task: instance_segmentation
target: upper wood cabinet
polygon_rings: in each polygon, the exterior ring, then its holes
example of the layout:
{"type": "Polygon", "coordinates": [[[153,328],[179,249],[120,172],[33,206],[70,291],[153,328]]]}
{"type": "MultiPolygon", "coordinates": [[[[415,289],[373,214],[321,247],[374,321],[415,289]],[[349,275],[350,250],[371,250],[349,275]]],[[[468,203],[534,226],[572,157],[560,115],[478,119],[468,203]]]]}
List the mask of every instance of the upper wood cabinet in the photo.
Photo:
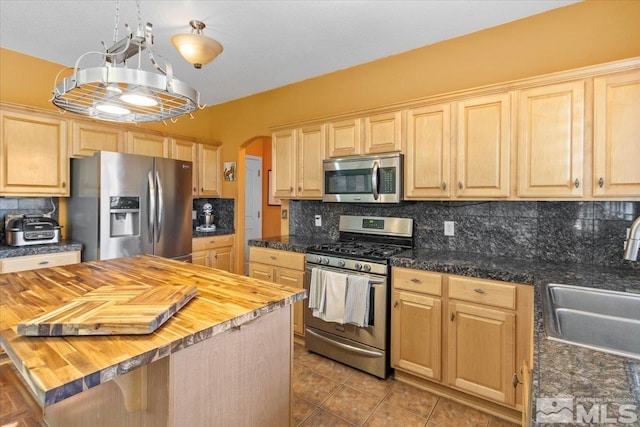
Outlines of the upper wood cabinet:
{"type": "Polygon", "coordinates": [[[517,135],[518,147],[518,197],[579,197],[583,196],[584,180],[583,170],[584,156],[584,81],[580,81],[537,87],[519,92],[518,127],[517,135]]]}
{"type": "Polygon", "coordinates": [[[221,197],[221,181],[220,177],[221,171],[221,147],[219,146],[204,144],[197,144],[198,154],[197,153],[198,165],[198,196],[205,197],[221,197]]]}
{"type": "Polygon", "coordinates": [[[91,156],[96,152],[101,151],[124,152],[125,145],[123,131],[112,126],[107,126],[94,123],[77,121],[71,121],[72,128],[70,150],[70,157],[86,157],[91,156]]]}
{"type": "Polygon", "coordinates": [[[593,195],[598,197],[603,196],[613,196],[618,197],[631,196],[636,197],[640,196],[640,71],[635,71],[594,78],[594,151],[593,195]]]}
{"type": "Polygon", "coordinates": [[[49,196],[69,196],[69,163],[67,143],[67,121],[49,116],[9,111],[2,109],[0,113],[1,128],[0,143],[1,158],[0,163],[0,195],[49,196]]]}
{"type": "Polygon", "coordinates": [[[401,111],[387,113],[368,116],[364,118],[365,137],[364,140],[364,154],[375,154],[401,151],[402,145],[402,128],[401,111]]]}
{"type": "Polygon", "coordinates": [[[498,94],[472,98],[458,102],[457,156],[456,187],[456,197],[485,198],[501,198],[509,196],[510,186],[511,104],[511,93],[498,94]]]}
{"type": "Polygon", "coordinates": [[[126,153],[167,158],[169,157],[169,138],[159,135],[128,131],[126,133],[126,153]]]}
{"type": "Polygon", "coordinates": [[[451,144],[451,107],[449,103],[412,109],[407,111],[407,133],[405,153],[405,198],[410,199],[450,197],[451,184],[450,180],[451,144]]]}
{"type": "Polygon", "coordinates": [[[362,154],[362,119],[358,118],[331,122],[328,125],[328,157],[335,158],[358,155],[362,154]]]}
{"type": "Polygon", "coordinates": [[[185,140],[175,139],[171,139],[170,144],[170,158],[179,160],[192,162],[192,193],[193,197],[197,197],[199,193],[198,190],[198,144],[194,142],[185,140]]]}
{"type": "Polygon", "coordinates": [[[290,198],[295,196],[295,171],[296,165],[295,161],[296,139],[297,133],[295,129],[290,129],[276,132],[272,136],[272,152],[273,186],[274,196],[277,198],[290,198]]]}

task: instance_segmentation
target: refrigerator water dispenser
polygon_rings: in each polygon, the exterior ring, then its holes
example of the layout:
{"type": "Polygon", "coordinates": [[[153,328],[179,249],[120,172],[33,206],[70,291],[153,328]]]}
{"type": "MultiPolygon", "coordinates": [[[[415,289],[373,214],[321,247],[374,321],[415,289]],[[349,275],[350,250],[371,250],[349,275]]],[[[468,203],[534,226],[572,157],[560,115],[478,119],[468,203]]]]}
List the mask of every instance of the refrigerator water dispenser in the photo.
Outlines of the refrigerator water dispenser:
{"type": "Polygon", "coordinates": [[[133,236],[137,236],[140,232],[140,198],[127,196],[112,196],[110,199],[110,237],[133,236]]]}

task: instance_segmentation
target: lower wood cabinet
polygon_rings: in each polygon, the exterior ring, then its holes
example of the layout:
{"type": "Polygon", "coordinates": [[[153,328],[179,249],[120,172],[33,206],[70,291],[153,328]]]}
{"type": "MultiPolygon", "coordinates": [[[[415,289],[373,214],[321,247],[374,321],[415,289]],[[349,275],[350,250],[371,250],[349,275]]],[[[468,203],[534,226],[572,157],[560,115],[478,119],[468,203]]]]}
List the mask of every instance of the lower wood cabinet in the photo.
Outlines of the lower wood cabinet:
{"type": "MultiPolygon", "coordinates": [[[[301,289],[304,288],[304,266],[305,262],[304,258],[304,254],[281,250],[258,247],[250,247],[249,277],[255,278],[264,280],[301,289]]],[[[304,300],[294,303],[293,322],[293,332],[297,335],[304,336],[304,300]]]]}
{"type": "Polygon", "coordinates": [[[79,263],[81,259],[80,251],[68,251],[66,252],[62,252],[47,254],[23,256],[0,259],[0,273],[7,273],[38,269],[79,263]]]}
{"type": "Polygon", "coordinates": [[[204,237],[194,238],[192,241],[192,262],[193,264],[216,268],[230,272],[234,272],[234,234],[224,235],[204,237]]]}
{"type": "Polygon", "coordinates": [[[481,406],[485,400],[490,410],[504,406],[516,414],[523,409],[523,399],[521,362],[531,363],[533,286],[394,267],[392,272],[393,306],[392,312],[391,347],[392,366],[396,369],[396,378],[416,380],[425,388],[451,397],[463,399],[467,396],[469,401],[481,406]]]}

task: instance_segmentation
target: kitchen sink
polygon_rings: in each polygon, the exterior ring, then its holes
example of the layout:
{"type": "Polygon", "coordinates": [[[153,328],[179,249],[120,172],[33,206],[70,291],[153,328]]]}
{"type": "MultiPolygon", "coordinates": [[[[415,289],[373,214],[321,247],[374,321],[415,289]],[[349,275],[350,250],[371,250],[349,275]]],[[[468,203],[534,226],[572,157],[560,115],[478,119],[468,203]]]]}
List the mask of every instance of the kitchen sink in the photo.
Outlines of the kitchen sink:
{"type": "Polygon", "coordinates": [[[549,339],[563,342],[636,359],[640,359],[640,294],[605,290],[558,284],[545,284],[542,296],[544,324],[546,334],[549,339]]]}

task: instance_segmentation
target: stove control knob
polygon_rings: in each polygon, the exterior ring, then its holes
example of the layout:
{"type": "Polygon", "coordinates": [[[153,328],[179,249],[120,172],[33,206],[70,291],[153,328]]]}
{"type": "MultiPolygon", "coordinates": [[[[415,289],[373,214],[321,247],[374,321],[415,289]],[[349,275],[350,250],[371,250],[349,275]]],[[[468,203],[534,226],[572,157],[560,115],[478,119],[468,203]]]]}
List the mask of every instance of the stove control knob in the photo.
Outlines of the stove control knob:
{"type": "Polygon", "coordinates": [[[367,264],[366,263],[363,267],[364,271],[366,272],[370,272],[371,270],[371,266],[367,264]]]}
{"type": "Polygon", "coordinates": [[[316,262],[320,264],[322,263],[322,258],[321,256],[317,256],[316,258],[316,262]]]}
{"type": "Polygon", "coordinates": [[[338,263],[340,267],[344,267],[345,266],[345,262],[344,260],[340,260],[338,263]]]}
{"type": "Polygon", "coordinates": [[[360,270],[362,269],[362,265],[360,263],[356,262],[354,266],[356,270],[360,270]]]}
{"type": "Polygon", "coordinates": [[[324,264],[328,265],[330,262],[329,258],[327,257],[325,257],[323,261],[324,263],[324,264]]]}

